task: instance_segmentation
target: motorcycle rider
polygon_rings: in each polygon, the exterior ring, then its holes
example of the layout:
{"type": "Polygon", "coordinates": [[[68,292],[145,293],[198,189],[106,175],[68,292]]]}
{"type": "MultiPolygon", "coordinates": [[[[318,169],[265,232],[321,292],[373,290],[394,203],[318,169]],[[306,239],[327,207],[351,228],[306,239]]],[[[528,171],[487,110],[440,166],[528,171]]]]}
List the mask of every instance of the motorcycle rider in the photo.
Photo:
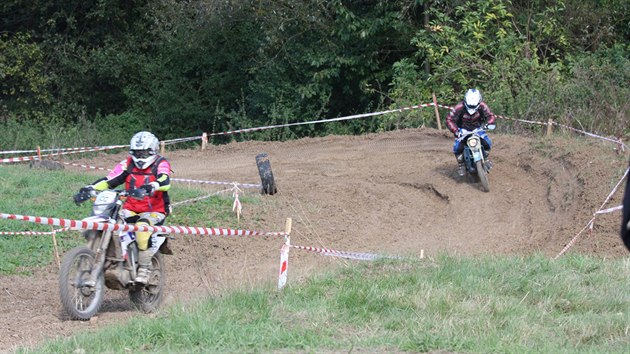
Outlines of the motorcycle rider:
{"type": "MultiPolygon", "coordinates": [[[[161,225],[169,213],[169,196],[171,167],[169,161],[158,154],[159,142],[155,135],[147,131],[142,131],[137,133],[131,138],[129,156],[114,167],[107,176],[96,181],[92,184],[82,188],[81,192],[92,190],[101,191],[107,189],[112,189],[124,183],[126,190],[142,188],[146,191],[146,196],[141,200],[129,197],[124,203],[122,213],[126,221],[138,225],[161,225]]],[[[135,281],[138,283],[147,284],[149,280],[152,255],[149,249],[149,243],[152,232],[136,232],[136,240],[139,251],[138,263],[139,267],[135,281]]]]}
{"type": "MultiPolygon", "coordinates": [[[[455,140],[453,150],[458,163],[458,172],[459,176],[464,176],[465,170],[463,153],[464,147],[464,142],[461,138],[463,129],[471,131],[482,126],[494,126],[496,118],[487,105],[482,99],[481,93],[475,88],[471,88],[466,91],[463,101],[459,103],[451,110],[446,118],[446,123],[448,128],[455,136],[455,140]]],[[[491,163],[488,159],[488,154],[492,147],[492,143],[485,131],[480,134],[482,144],[484,148],[484,158],[488,167],[491,168],[491,163]]]]}

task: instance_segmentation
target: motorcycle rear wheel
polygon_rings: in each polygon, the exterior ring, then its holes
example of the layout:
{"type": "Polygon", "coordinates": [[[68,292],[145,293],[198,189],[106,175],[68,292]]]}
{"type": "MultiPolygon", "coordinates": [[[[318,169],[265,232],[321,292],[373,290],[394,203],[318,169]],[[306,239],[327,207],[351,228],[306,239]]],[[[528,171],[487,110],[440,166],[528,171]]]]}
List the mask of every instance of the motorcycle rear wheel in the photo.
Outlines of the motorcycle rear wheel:
{"type": "Polygon", "coordinates": [[[148,283],[144,286],[137,286],[129,289],[129,295],[130,299],[137,308],[146,313],[151,313],[158,310],[163,298],[163,293],[166,282],[165,269],[165,265],[163,255],[158,251],[152,258],[152,268],[148,283]]]}
{"type": "Polygon", "coordinates": [[[102,271],[93,284],[89,284],[90,275],[95,262],[95,253],[90,249],[82,245],[71,250],[65,255],[61,264],[59,279],[59,285],[61,301],[64,309],[72,319],[81,320],[88,320],[94,316],[98,311],[103,301],[104,291],[104,279],[102,271]]]}
{"type": "Polygon", "coordinates": [[[480,182],[481,182],[483,189],[486,193],[490,191],[488,179],[486,170],[485,169],[481,160],[480,160],[476,162],[476,168],[478,177],[480,182]]]}

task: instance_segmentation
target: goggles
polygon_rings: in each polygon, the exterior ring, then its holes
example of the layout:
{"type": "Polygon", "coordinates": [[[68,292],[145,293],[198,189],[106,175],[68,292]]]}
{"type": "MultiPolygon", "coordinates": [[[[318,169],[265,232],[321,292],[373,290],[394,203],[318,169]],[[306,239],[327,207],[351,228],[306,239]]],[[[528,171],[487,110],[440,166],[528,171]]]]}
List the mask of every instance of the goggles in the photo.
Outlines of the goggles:
{"type": "Polygon", "coordinates": [[[149,150],[130,150],[130,154],[134,157],[141,159],[144,159],[149,157],[155,154],[153,151],[149,150]]]}

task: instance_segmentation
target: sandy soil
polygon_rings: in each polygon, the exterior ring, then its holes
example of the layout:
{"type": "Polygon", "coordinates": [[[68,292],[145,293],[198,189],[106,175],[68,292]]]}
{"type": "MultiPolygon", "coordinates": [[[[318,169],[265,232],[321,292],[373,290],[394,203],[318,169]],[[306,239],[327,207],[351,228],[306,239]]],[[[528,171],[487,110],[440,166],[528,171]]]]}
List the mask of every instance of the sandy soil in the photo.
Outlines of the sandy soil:
{"type": "MultiPolygon", "coordinates": [[[[583,137],[549,140],[494,134],[493,169],[489,177],[491,192],[485,193],[473,179],[457,177],[451,136],[443,131],[419,129],[360,136],[333,136],[285,142],[243,142],[211,147],[207,151],[191,150],[167,152],[177,178],[261,183],[254,156],[262,152],[268,152],[279,192],[274,196],[261,195],[258,190],[244,188],[243,193],[256,201],[244,204],[238,228],[265,231],[284,231],[286,219],[292,218],[291,244],[353,252],[434,257],[441,252],[467,256],[490,255],[526,255],[538,252],[554,258],[583,229],[621,178],[626,167],[626,158],[616,154],[611,144],[583,137]]],[[[179,235],[173,245],[175,256],[167,256],[168,285],[165,305],[217,295],[235,287],[273,286],[278,280],[279,250],[284,240],[276,237],[216,237],[179,235]]],[[[136,316],[146,316],[135,311],[124,292],[107,290],[106,300],[97,317],[87,322],[69,321],[62,312],[57,289],[57,265],[52,264],[45,268],[36,270],[34,276],[0,276],[0,351],[10,351],[18,346],[36,345],[47,339],[66,336],[78,331],[95,329],[136,316]]],[[[568,251],[602,257],[624,257],[627,253],[618,235],[621,212],[599,215],[592,233],[583,232],[568,251]]],[[[291,249],[288,285],[298,283],[323,267],[343,265],[351,261],[296,249],[291,249]]],[[[111,166],[121,156],[105,155],[94,161],[82,161],[99,166],[111,166]]],[[[619,190],[604,207],[620,205],[623,190],[619,190]]]]}

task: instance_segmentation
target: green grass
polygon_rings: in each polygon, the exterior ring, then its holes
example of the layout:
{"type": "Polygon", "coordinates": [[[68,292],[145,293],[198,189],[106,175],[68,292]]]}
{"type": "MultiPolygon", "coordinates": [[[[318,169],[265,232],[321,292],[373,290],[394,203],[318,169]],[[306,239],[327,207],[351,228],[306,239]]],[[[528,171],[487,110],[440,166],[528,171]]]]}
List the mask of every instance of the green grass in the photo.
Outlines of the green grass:
{"type": "Polygon", "coordinates": [[[291,284],[280,293],[270,286],[252,291],[236,291],[221,298],[211,298],[192,306],[174,306],[163,311],[155,318],[137,317],[126,323],[96,332],[78,334],[66,339],[48,343],[29,352],[58,353],[81,352],[98,353],[121,352],[183,353],[218,352],[406,352],[444,351],[462,353],[628,353],[630,349],[630,269],[622,260],[605,260],[573,255],[554,261],[540,255],[513,257],[458,258],[443,255],[434,260],[358,263],[324,274],[314,275],[302,284],[291,284]]]}
{"type": "MultiPolygon", "coordinates": [[[[96,331],[83,332],[60,340],[48,342],[35,349],[20,349],[20,353],[104,353],[125,352],[180,353],[211,352],[418,352],[443,351],[461,353],[630,353],[630,262],[626,260],[603,259],[574,255],[565,256],[555,261],[543,256],[462,258],[444,254],[435,259],[377,262],[351,262],[349,266],[322,274],[315,274],[303,283],[293,283],[289,275],[289,285],[280,293],[271,284],[253,291],[236,291],[192,305],[177,305],[164,309],[155,316],[138,316],[128,322],[96,331]]],[[[24,166],[2,166],[0,172],[0,212],[68,218],[81,218],[89,214],[89,203],[76,207],[71,200],[72,193],[93,180],[93,176],[77,172],[32,170],[24,166]]],[[[35,267],[53,262],[52,244],[48,236],[0,236],[0,276],[8,274],[27,274],[35,267]]],[[[235,223],[231,210],[232,198],[212,197],[198,202],[179,206],[169,220],[170,224],[230,227],[235,223]]],[[[174,184],[175,202],[209,194],[212,190],[174,184]]],[[[50,231],[49,227],[26,222],[0,220],[0,231],[30,230],[50,231]]],[[[65,249],[82,242],[78,232],[59,234],[60,246],[65,249]]]]}
{"type": "MultiPolygon", "coordinates": [[[[24,165],[0,165],[0,213],[72,219],[81,219],[89,215],[91,206],[89,202],[78,206],[74,204],[72,197],[80,188],[95,181],[98,177],[75,171],[53,171],[38,169],[32,169],[24,165]]],[[[22,235],[10,236],[0,235],[0,274],[30,274],[33,267],[49,264],[54,261],[54,250],[50,235],[35,236],[31,235],[22,235]]],[[[236,223],[232,210],[232,195],[228,193],[201,200],[191,204],[184,204],[175,208],[173,214],[166,220],[169,225],[190,225],[206,227],[236,227],[236,223]]],[[[176,202],[210,194],[212,190],[194,185],[173,183],[171,195],[176,196],[171,202],[176,202]]],[[[0,231],[52,231],[54,227],[23,221],[0,219],[0,231]]],[[[84,242],[79,231],[70,231],[56,234],[60,253],[84,242]]],[[[257,199],[241,196],[242,203],[256,203],[257,199]]]]}

